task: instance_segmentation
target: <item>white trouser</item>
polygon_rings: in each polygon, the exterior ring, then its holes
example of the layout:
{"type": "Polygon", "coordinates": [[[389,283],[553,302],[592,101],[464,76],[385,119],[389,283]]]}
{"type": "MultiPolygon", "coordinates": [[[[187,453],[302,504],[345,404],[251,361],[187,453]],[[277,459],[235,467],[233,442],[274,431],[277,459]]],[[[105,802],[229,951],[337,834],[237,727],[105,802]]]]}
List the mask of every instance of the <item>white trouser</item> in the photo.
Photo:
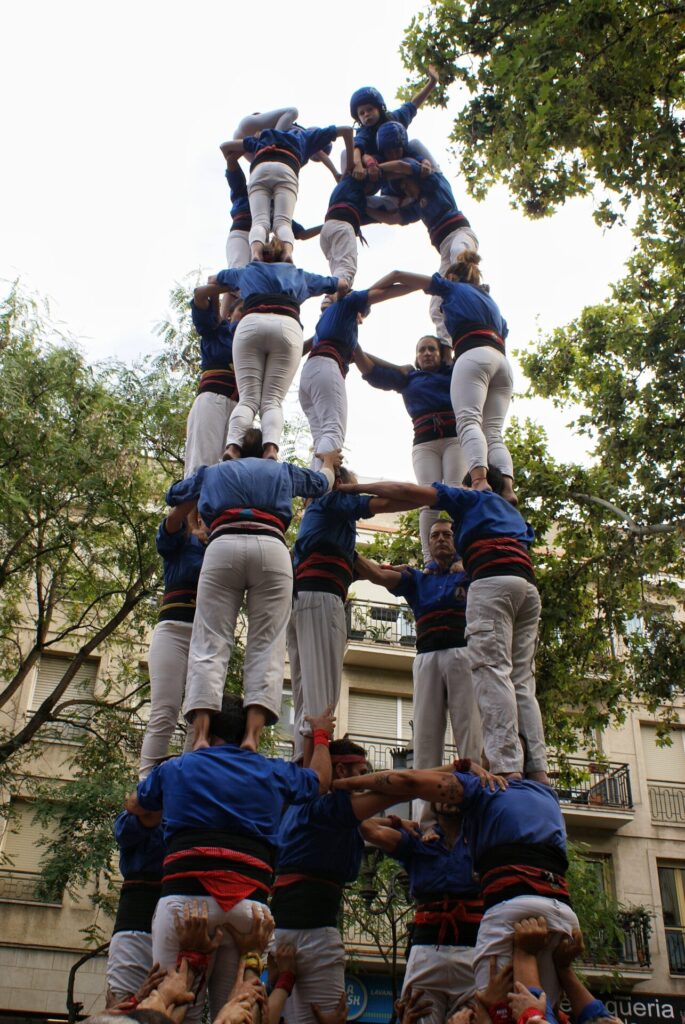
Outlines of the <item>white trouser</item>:
{"type": "MultiPolygon", "coordinates": [[[[454,263],[461,252],[468,250],[478,251],[479,247],[478,239],[470,227],[461,227],[447,235],[441,243],[439,248],[440,260],[439,273],[444,276],[449,267],[454,263]]],[[[430,315],[435,327],[437,336],[446,344],[451,346],[452,340],[446,328],[441,308],[442,300],[441,296],[432,296],[430,302],[430,315]]]]}
{"type": "Polygon", "coordinates": [[[297,644],[297,636],[291,612],[286,634],[288,658],[290,668],[291,688],[293,708],[293,761],[300,762],[304,752],[304,744],[301,729],[304,713],[301,680],[301,670],[299,652],[297,644]]]}
{"type": "Polygon", "coordinates": [[[466,634],[475,690],[481,717],[485,752],[492,772],[543,771],[547,768],[546,750],[541,716],[536,697],[534,662],[541,605],[537,588],[523,578],[512,576],[500,576],[474,580],[468,588],[466,612],[466,634]],[[525,737],[528,755],[524,765],[519,733],[525,737]]]}
{"type": "MultiPolygon", "coordinates": [[[[448,649],[417,654],[413,664],[413,739],[415,768],[433,768],[443,763],[445,729],[448,712],[459,757],[480,761],[482,746],[481,726],[472,678],[468,647],[454,647],[448,649]]],[[[415,801],[413,813],[423,824],[433,820],[429,804],[424,801],[415,801]]]]}
{"type": "Polygon", "coordinates": [[[184,478],[192,476],[201,465],[212,465],[220,461],[225,447],[229,421],[237,403],[224,395],[212,392],[201,392],[196,397],[187,419],[184,471],[184,478]]]}
{"type": "Polygon", "coordinates": [[[150,712],[141,751],[139,778],[144,780],[158,762],[167,755],[170,740],[177,725],[185,688],[188,659],[193,623],[166,620],[158,623],[154,630],[148,653],[148,665],[150,684],[150,712]]]}
{"type": "Polygon", "coordinates": [[[153,966],[152,939],[150,933],[138,931],[121,931],[112,935],[109,946],[106,970],[107,988],[119,1001],[135,993],[144,981],[149,970],[153,966]]]}
{"type": "Polygon", "coordinates": [[[277,928],[274,933],[274,944],[290,943],[296,947],[296,981],[293,991],[286,1004],[284,1014],[287,1024],[316,1024],[317,1020],[311,1009],[311,1003],[315,1003],[325,1012],[333,1012],[344,990],[345,947],[337,929],[332,927],[297,929],[277,928]]]}
{"type": "Polygon", "coordinates": [[[474,970],[477,988],[481,990],[487,987],[490,971],[490,957],[497,956],[497,970],[511,962],[513,955],[513,936],[515,923],[525,918],[544,916],[552,940],[537,956],[540,973],[541,986],[547,997],[549,1006],[554,1006],[560,995],[560,987],[552,955],[562,936],[570,937],[573,930],[579,928],[578,918],[573,910],[567,905],[554,899],[538,896],[518,896],[500,903],[485,912],[479,928],[474,961],[474,970]]]}
{"type": "Polygon", "coordinates": [[[291,614],[291,627],[288,634],[289,651],[296,726],[304,735],[311,735],[311,727],[303,721],[305,715],[315,716],[321,715],[327,706],[337,707],[340,694],[343,659],[347,640],[344,604],[339,596],[330,593],[311,591],[303,591],[295,598],[291,614]]]}
{"type": "Polygon", "coordinates": [[[226,259],[228,268],[241,268],[245,266],[250,262],[251,254],[249,240],[249,231],[235,229],[229,231],[226,244],[226,259]]]}
{"type": "MultiPolygon", "coordinates": [[[[458,438],[441,438],[414,445],[412,449],[412,462],[417,483],[421,485],[430,485],[435,482],[442,482],[450,486],[461,486],[466,472],[465,462],[458,438]]],[[[419,516],[419,529],[424,562],[430,561],[429,542],[430,530],[439,517],[439,511],[423,506],[419,516]]]]}
{"type": "MultiPolygon", "coordinates": [[[[175,928],[174,911],[182,917],[184,906],[198,900],[196,896],[173,895],[160,898],[152,921],[152,946],[153,960],[165,969],[174,970],[180,948],[175,928]]],[[[239,952],[228,930],[224,928],[224,934],[220,945],[210,961],[206,976],[209,990],[210,1019],[214,1020],[220,1009],[226,1002],[235,981],[239,959],[239,952]]],[[[212,896],[206,895],[199,898],[208,905],[208,927],[210,935],[227,921],[240,931],[247,932],[252,926],[252,908],[263,906],[251,900],[242,900],[229,911],[224,911],[212,896]]],[[[188,1011],[185,1019],[195,1023],[201,1020],[205,993],[202,988],[196,998],[196,1002],[188,1011]]]]}
{"type": "Polygon", "coordinates": [[[282,405],[301,360],[303,341],[301,325],[292,316],[270,313],[250,313],[241,319],[236,330],[233,345],[233,360],[240,400],[231,415],[227,443],[240,446],[247,431],[252,425],[256,412],[260,414],[263,443],[280,444],[283,425],[282,405]]]}
{"type": "Polygon", "coordinates": [[[513,477],[513,462],[503,439],[503,427],[513,389],[513,377],[511,367],[504,353],[485,345],[465,352],[456,359],[452,375],[450,394],[455,415],[457,432],[469,472],[478,466],[494,465],[506,476],[513,477]]]}
{"type": "Polygon", "coordinates": [[[294,237],[292,229],[292,219],[298,193],[298,175],[291,167],[284,163],[275,161],[264,161],[252,169],[248,183],[248,193],[252,222],[249,237],[250,244],[256,241],[267,243],[272,225],[274,234],[283,242],[294,244],[294,237]]]}
{"type": "Polygon", "coordinates": [[[443,1024],[460,1006],[473,998],[476,989],[473,969],[474,947],[413,945],[408,957],[402,990],[402,995],[408,987],[425,992],[430,998],[431,1010],[420,1020],[426,1024],[443,1024]]]}
{"type": "Polygon", "coordinates": [[[309,424],[313,442],[311,466],[312,470],[319,470],[323,464],[315,455],[343,448],[347,423],[348,405],[345,380],[335,359],[324,356],[316,356],[305,361],[300,378],[299,400],[309,424]]]}
{"type": "Polygon", "coordinates": [[[243,672],[244,706],[260,705],[272,713],[273,721],[277,721],[280,712],[285,654],[286,633],[292,596],[292,566],[287,547],[277,537],[239,536],[228,534],[217,537],[208,545],[199,579],[195,617],[189,654],[186,696],[183,709],[185,716],[198,709],[217,710],[221,708],[227,669],[234,642],[235,625],[243,600],[246,595],[248,627],[243,672]]]}
{"type": "Polygon", "coordinates": [[[298,108],[288,107],[265,112],[254,113],[243,118],[236,129],[233,138],[238,139],[253,135],[265,129],[277,129],[281,131],[287,131],[291,129],[298,116],[298,108]]]}
{"type": "Polygon", "coordinates": [[[328,262],[331,276],[344,277],[352,287],[357,270],[358,253],[357,246],[357,237],[353,228],[349,223],[338,220],[324,221],[320,235],[320,245],[324,255],[328,262]]]}

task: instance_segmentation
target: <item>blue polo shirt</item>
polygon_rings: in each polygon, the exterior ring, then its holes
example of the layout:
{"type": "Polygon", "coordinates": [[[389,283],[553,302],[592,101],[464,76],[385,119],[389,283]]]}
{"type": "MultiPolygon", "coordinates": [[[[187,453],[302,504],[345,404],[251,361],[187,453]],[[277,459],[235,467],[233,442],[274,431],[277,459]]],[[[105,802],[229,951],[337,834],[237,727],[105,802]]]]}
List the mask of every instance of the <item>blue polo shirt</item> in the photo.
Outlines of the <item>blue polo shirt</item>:
{"type": "MultiPolygon", "coordinates": [[[[436,272],[431,279],[431,283],[426,290],[428,294],[439,296],[443,300],[441,306],[448,332],[454,341],[476,328],[490,328],[504,341],[508,333],[508,327],[497,305],[488,293],[477,286],[462,282],[451,282],[436,272]]],[[[499,350],[504,351],[503,343],[499,350]]]]}
{"type": "Polygon", "coordinates": [[[235,332],[239,321],[232,322],[218,317],[210,305],[206,310],[197,307],[195,303],[191,300],[191,313],[193,324],[200,338],[201,371],[205,371],[213,369],[232,369],[232,348],[235,332]]]}
{"type": "Polygon", "coordinates": [[[310,273],[300,269],[289,263],[266,263],[258,261],[252,261],[242,268],[222,269],[216,276],[218,283],[227,285],[233,290],[239,290],[244,302],[253,296],[272,295],[285,295],[298,305],[312,296],[335,292],[338,286],[338,278],[310,273]]]}
{"type": "Polygon", "coordinates": [[[325,474],[301,468],[290,463],[280,463],[270,459],[245,458],[220,463],[209,467],[203,466],[192,476],[173,484],[167,493],[166,501],[173,506],[195,498],[198,502],[198,509],[205,523],[211,525],[226,510],[240,510],[246,513],[242,519],[260,518],[247,514],[255,510],[275,516],[286,530],[292,517],[292,501],[294,496],[318,498],[329,490],[329,482],[325,474]]]}
{"type": "Polygon", "coordinates": [[[194,621],[197,587],[206,547],[198,538],[183,528],[174,533],[168,533],[165,519],[159,526],[156,536],[156,547],[163,560],[164,592],[158,621],[179,621],[190,623],[194,621]]]}
{"type": "Polygon", "coordinates": [[[405,866],[410,879],[410,895],[416,900],[422,901],[438,895],[445,895],[464,898],[479,895],[480,887],[474,875],[470,849],[461,834],[451,848],[444,842],[444,831],[436,824],[433,828],[439,838],[426,842],[402,829],[400,841],[392,856],[405,866]]]}
{"type": "Polygon", "coordinates": [[[430,573],[425,573],[412,568],[402,571],[401,580],[390,590],[394,595],[404,597],[412,610],[416,621],[417,649],[418,653],[466,646],[465,624],[468,578],[466,573],[437,569],[430,573]]]}
{"type": "Polygon", "coordinates": [[[119,851],[119,870],[124,880],[137,876],[144,875],[161,878],[163,861],[165,853],[162,825],[150,828],[143,825],[138,817],[126,811],[122,811],[114,821],[114,835],[119,851]]]}
{"type": "Polygon", "coordinates": [[[325,148],[337,138],[337,128],[334,124],[324,128],[294,128],[288,131],[283,131],[276,129],[263,129],[258,136],[246,136],[242,141],[245,152],[256,154],[267,148],[272,147],[285,150],[293,154],[302,166],[314,155],[325,148]]]}
{"type": "Polygon", "coordinates": [[[312,342],[312,355],[323,354],[322,343],[332,343],[342,362],[342,371],[346,374],[358,343],[358,328],[357,317],[359,313],[367,314],[369,310],[369,290],[350,291],[342,298],[328,306],[319,319],[312,342]]]}
{"type": "Polygon", "coordinates": [[[376,365],[368,375],[364,375],[364,379],[372,386],[387,391],[393,390],[400,393],[408,413],[414,419],[432,413],[453,412],[450,396],[452,365],[441,364],[435,371],[412,369],[408,374],[397,369],[376,365]]]}
{"type": "Polygon", "coordinates": [[[334,791],[317,797],[307,803],[289,806],[282,819],[278,835],[277,874],[301,873],[334,881],[343,885],[355,880],[360,869],[364,845],[358,830],[359,822],[354,812],[350,794],[343,791],[334,791]]]}
{"type": "Polygon", "coordinates": [[[300,804],[318,795],[319,781],[315,772],[278,759],[271,759],[232,744],[225,744],[184,754],[156,766],[146,780],[139,783],[137,794],[140,805],[147,810],[162,810],[165,841],[181,830],[218,830],[262,840],[272,846],[276,845],[282,812],[286,803],[300,804]]]}

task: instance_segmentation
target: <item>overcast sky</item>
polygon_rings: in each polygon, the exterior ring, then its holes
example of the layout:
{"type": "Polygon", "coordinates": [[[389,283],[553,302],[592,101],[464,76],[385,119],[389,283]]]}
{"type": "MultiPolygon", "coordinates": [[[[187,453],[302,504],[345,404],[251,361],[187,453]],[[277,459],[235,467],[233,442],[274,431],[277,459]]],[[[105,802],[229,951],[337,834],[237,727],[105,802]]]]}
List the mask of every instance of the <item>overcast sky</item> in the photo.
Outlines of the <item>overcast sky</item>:
{"type": "MultiPolygon", "coordinates": [[[[419,5],[401,0],[328,4],[306,0],[288,4],[257,0],[247,3],[120,0],[116,5],[72,0],[38,0],[26,5],[15,0],[0,9],[3,44],[0,85],[4,99],[0,205],[0,278],[21,278],[25,287],[49,296],[53,312],[78,338],[89,359],[132,359],[160,348],[152,326],[166,315],[170,286],[198,268],[213,272],[224,266],[229,203],[220,145],[246,113],[294,104],[304,125],[350,124],[349,96],[359,85],[375,84],[391,107],[405,75],[397,52],[404,30],[419,5]]],[[[600,231],[593,224],[591,202],[571,202],[553,219],[533,223],[509,208],[505,190],[495,190],[479,205],[468,197],[447,143],[451,124],[462,99],[455,88],[448,110],[421,109],[409,133],[422,140],[438,159],[480,240],[483,275],[509,324],[509,351],[534,342],[537,333],[568,322],[586,305],[604,300],[631,248],[627,230],[600,231]]],[[[353,367],[347,380],[350,403],[347,463],[364,475],[411,479],[411,424],[399,396],[370,389],[353,367]]],[[[440,262],[421,223],[404,228],[375,225],[365,232],[370,245],[361,251],[356,286],[366,287],[393,267],[431,274],[440,262]]],[[[400,363],[410,362],[417,338],[431,331],[427,297],[420,294],[377,306],[359,333],[364,349],[400,363]]],[[[320,165],[310,164],[302,171],[296,219],[307,226],[321,222],[334,181],[320,165]]],[[[584,446],[564,428],[565,418],[542,403],[514,399],[510,412],[533,415],[547,426],[557,458],[581,456],[584,446]]],[[[328,273],[317,239],[296,245],[295,262],[306,270],[328,273]]],[[[311,334],[317,318],[318,299],[303,306],[305,337],[311,334]]],[[[525,389],[525,380],[516,366],[517,390],[525,389]]],[[[287,408],[296,410],[295,391],[287,408]]]]}

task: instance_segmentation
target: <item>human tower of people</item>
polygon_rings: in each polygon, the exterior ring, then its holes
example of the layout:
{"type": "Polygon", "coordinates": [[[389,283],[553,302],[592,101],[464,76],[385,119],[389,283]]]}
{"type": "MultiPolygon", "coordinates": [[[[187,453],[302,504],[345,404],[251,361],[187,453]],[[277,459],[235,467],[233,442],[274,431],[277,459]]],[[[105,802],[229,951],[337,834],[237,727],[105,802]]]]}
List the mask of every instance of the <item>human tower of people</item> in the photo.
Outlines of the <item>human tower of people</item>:
{"type": "Polygon", "coordinates": [[[353,127],[301,128],[294,108],[251,115],[223,146],[232,203],[226,267],[195,290],[191,313],[201,344],[202,377],[188,420],[184,479],[171,485],[156,542],[164,563],[164,594],[149,653],[151,713],[142,748],[139,786],[114,824],[124,882],[108,959],[108,1007],[143,1021],[150,1011],[198,1021],[208,998],[212,1021],[249,1024],[259,1015],[293,1024],[344,1022],[344,947],[339,928],[343,888],[357,878],[366,842],[404,863],[416,908],[400,1010],[404,1021],[454,1022],[552,1020],[563,988],[579,1024],[609,1014],[576,977],[570,964],[583,946],[566,881],[566,835],[558,801],[549,783],[542,721],[535,694],[534,656],[540,605],[530,553],[533,533],[517,510],[512,461],[501,434],[513,383],[505,351],[506,323],[479,274],[478,241],[431,154],[405,131],[438,79],[433,68],[415,99],[390,112],[376,88],[359,88],[350,99],[353,127]],[[405,598],[415,616],[414,770],[368,773],[367,752],[350,738],[332,739],[346,642],[345,601],[353,578],[368,579],[405,598]],[[353,361],[371,386],[400,391],[414,425],[413,459],[418,483],[382,482],[361,485],[341,463],[347,416],[345,378],[353,361]],[[423,221],[441,260],[433,276],[393,271],[367,289],[353,290],[361,227],[373,222],[404,225],[423,221]],[[436,332],[419,339],[414,366],[393,366],[362,351],[357,330],[375,303],[427,291],[436,332]],[[355,550],[357,520],[418,507],[425,568],[380,565],[355,550]],[[279,461],[283,401],[304,353],[299,305],[316,294],[326,296],[301,376],[300,399],[314,438],[311,469],[279,461]],[[322,226],[305,231],[293,222],[300,168],[310,159],[325,163],[337,179],[322,226]],[[295,709],[295,757],[291,763],[259,753],[260,734],[280,713],[287,644],[295,709]],[[244,602],[248,611],[242,698],[224,693],[237,620],[244,602]],[[308,273],[293,264],[294,241],[319,233],[331,276],[308,273]],[[284,542],[295,495],[307,500],[292,552],[284,542]],[[185,753],[166,757],[181,707],[189,726],[185,753]],[[441,768],[447,714],[460,760],[441,768]],[[415,822],[380,814],[407,799],[414,800],[415,822]],[[341,175],[328,156],[337,137],[346,143],[341,175]],[[266,949],[273,967],[267,996],[260,979],[266,949]]]}

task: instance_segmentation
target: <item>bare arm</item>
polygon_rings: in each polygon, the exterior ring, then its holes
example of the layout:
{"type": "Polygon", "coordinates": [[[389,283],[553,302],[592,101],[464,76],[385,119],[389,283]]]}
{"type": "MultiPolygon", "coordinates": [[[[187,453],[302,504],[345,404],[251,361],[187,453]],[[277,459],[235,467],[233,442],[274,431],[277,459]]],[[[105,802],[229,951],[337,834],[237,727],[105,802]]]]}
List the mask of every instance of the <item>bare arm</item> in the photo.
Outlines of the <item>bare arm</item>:
{"type": "Polygon", "coordinates": [[[209,308],[210,303],[221,295],[227,292],[234,291],[234,287],[214,281],[206,285],[195,287],[194,294],[194,301],[196,306],[201,309],[205,309],[209,308]]]}
{"type": "MultiPolygon", "coordinates": [[[[319,794],[329,792],[332,778],[332,765],[328,746],[322,743],[316,743],[314,747],[309,767],[316,773],[319,779],[319,794]]],[[[309,722],[313,733],[318,730],[325,730],[331,737],[336,723],[330,705],[321,716],[306,716],[305,720],[309,722]]]]}
{"type": "Polygon", "coordinates": [[[328,155],[322,150],[312,156],[311,159],[315,162],[322,163],[332,174],[337,182],[341,180],[341,175],[333,162],[328,155]]]}
{"type": "Polygon", "coordinates": [[[162,811],[153,811],[147,810],[139,804],[135,791],[127,795],[124,802],[124,806],[127,811],[137,817],[145,828],[153,828],[160,824],[162,819],[162,811]]]}
{"type": "Polygon", "coordinates": [[[383,481],[366,484],[340,484],[339,490],[346,493],[369,494],[390,500],[394,506],[402,506],[402,508],[396,507],[395,510],[400,511],[421,507],[425,505],[432,507],[438,501],[438,493],[436,489],[430,486],[423,486],[410,483],[383,481]]]}
{"type": "Polygon", "coordinates": [[[313,343],[313,337],[306,340],[303,344],[303,353],[302,351],[303,357],[307,355],[311,352],[313,343]]]}
{"type": "MultiPolygon", "coordinates": [[[[367,580],[391,590],[401,581],[401,572],[394,569],[385,568],[376,562],[357,553],[355,561],[355,573],[359,578],[367,580]]],[[[372,508],[375,512],[385,511],[385,509],[374,509],[374,502],[379,499],[372,499],[372,508]]]]}
{"type": "Polygon", "coordinates": [[[388,805],[397,800],[421,798],[430,802],[458,804],[462,802],[464,793],[462,784],[455,775],[440,771],[413,769],[414,770],[385,771],[357,777],[337,780],[333,783],[333,788],[351,791],[363,790],[389,797],[388,805]]]}
{"type": "Polygon", "coordinates": [[[320,224],[306,229],[298,236],[298,240],[308,240],[317,236],[320,235],[323,225],[320,224]]]}
{"type": "Polygon", "coordinates": [[[420,107],[438,83],[439,79],[438,72],[434,65],[428,64],[428,80],[424,86],[413,96],[411,101],[416,107],[420,107]]]}
{"type": "Polygon", "coordinates": [[[401,216],[399,211],[391,211],[383,209],[379,207],[367,207],[366,211],[369,216],[380,223],[391,225],[401,224],[401,216]]]}
{"type": "Polygon", "coordinates": [[[378,165],[384,178],[389,179],[397,178],[407,176],[412,176],[414,173],[412,165],[408,160],[398,160],[386,161],[378,165]]]}
{"type": "Polygon", "coordinates": [[[242,139],[230,140],[225,142],[220,145],[221,151],[228,162],[229,156],[238,157],[244,154],[245,152],[242,139]]]}
{"type": "Polygon", "coordinates": [[[342,138],[344,142],[347,162],[346,167],[352,167],[355,161],[356,151],[353,146],[353,138],[354,134],[352,126],[337,126],[337,137],[342,138]]]}
{"type": "Polygon", "coordinates": [[[378,357],[367,354],[361,348],[358,343],[355,348],[353,357],[356,365],[363,375],[367,375],[372,372],[374,365],[382,366],[407,374],[411,371],[412,367],[410,365],[400,366],[393,364],[378,357]]]}
{"type": "Polygon", "coordinates": [[[399,831],[385,824],[385,819],[372,818],[362,822],[360,829],[363,838],[367,842],[389,854],[393,854],[400,842],[402,835],[399,831]]]}
{"type": "Polygon", "coordinates": [[[419,289],[419,285],[409,283],[403,280],[404,274],[399,271],[391,271],[369,287],[369,303],[374,304],[388,299],[403,296],[419,289]]]}

